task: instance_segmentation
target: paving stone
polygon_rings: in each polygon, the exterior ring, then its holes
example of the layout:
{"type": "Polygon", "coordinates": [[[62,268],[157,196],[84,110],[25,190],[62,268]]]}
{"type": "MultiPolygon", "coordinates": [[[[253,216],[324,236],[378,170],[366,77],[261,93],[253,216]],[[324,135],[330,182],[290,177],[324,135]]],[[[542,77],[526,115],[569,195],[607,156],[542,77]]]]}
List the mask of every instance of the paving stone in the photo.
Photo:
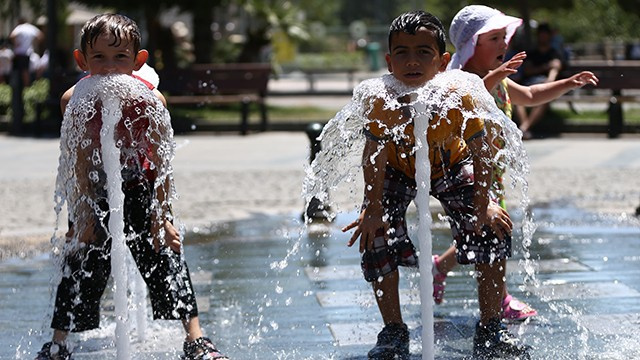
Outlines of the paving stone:
{"type": "Polygon", "coordinates": [[[618,282],[602,283],[604,282],[594,283],[568,283],[561,280],[544,282],[543,286],[536,288],[531,286],[527,288],[537,296],[545,300],[587,299],[599,298],[622,297],[636,297],[640,296],[640,292],[622,283],[618,282]]]}
{"type": "MultiPolygon", "coordinates": [[[[369,306],[375,306],[375,300],[372,291],[356,290],[348,290],[346,291],[318,291],[316,294],[318,301],[322,307],[337,307],[352,306],[356,307],[369,306]]],[[[410,305],[420,304],[419,291],[416,289],[400,289],[400,300],[402,304],[412,304],[410,305]]]]}
{"type": "Polygon", "coordinates": [[[640,313],[632,313],[628,314],[619,314],[597,315],[584,315],[579,318],[579,324],[585,327],[592,333],[604,336],[611,335],[637,335],[640,331],[640,313]]]}

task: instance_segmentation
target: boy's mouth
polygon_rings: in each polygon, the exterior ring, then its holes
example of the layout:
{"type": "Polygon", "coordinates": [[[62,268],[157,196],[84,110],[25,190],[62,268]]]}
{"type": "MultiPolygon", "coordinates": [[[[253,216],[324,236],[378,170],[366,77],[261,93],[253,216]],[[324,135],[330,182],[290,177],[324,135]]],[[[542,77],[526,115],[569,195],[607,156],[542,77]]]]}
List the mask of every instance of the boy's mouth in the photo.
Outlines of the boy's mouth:
{"type": "Polygon", "coordinates": [[[409,73],[405,73],[405,77],[415,78],[416,77],[421,77],[422,75],[422,73],[420,72],[407,72],[409,73]]]}

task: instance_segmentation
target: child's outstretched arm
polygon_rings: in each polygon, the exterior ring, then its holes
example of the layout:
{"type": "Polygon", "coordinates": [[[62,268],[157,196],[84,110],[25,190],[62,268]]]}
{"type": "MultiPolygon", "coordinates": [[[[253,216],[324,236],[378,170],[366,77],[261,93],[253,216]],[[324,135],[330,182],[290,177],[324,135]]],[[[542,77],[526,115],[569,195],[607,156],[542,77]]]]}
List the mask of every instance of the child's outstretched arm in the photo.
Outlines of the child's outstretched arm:
{"type": "Polygon", "coordinates": [[[365,190],[365,202],[364,207],[358,219],[343,228],[343,232],[356,228],[348,243],[350,248],[360,236],[360,242],[359,251],[362,253],[366,249],[372,250],[373,246],[373,241],[378,230],[382,228],[386,237],[389,227],[388,221],[384,221],[384,211],[382,203],[385,167],[387,162],[387,153],[384,145],[370,139],[367,139],[363,153],[363,171],[365,190]]]}
{"type": "Polygon", "coordinates": [[[517,73],[518,69],[523,63],[523,62],[526,57],[526,52],[523,51],[516,54],[510,59],[497,68],[488,72],[483,78],[484,83],[486,88],[490,91],[494,89],[503,79],[513,74],[517,73]]]}
{"type": "Polygon", "coordinates": [[[501,241],[506,236],[511,235],[513,224],[507,211],[500,207],[497,203],[490,201],[489,196],[492,174],[492,169],[490,163],[491,156],[489,147],[484,136],[480,136],[466,142],[473,154],[474,182],[474,212],[476,216],[476,221],[474,224],[476,234],[481,234],[483,226],[488,225],[501,241]]]}
{"type": "Polygon", "coordinates": [[[537,84],[530,86],[523,86],[509,79],[507,80],[509,85],[509,93],[513,104],[527,106],[534,106],[546,103],[558,98],[567,92],[574,89],[582,87],[589,84],[597,87],[599,80],[591,71],[583,71],[568,78],[544,83],[537,84]]]}

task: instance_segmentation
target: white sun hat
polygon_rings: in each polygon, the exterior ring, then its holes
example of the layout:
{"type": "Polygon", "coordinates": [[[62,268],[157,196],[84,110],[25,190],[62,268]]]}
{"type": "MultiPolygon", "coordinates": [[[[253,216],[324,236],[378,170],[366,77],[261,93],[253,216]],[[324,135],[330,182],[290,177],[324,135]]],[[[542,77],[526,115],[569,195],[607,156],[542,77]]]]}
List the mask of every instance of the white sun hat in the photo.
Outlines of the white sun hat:
{"type": "Polygon", "coordinates": [[[498,10],[482,5],[471,5],[465,7],[458,12],[452,21],[449,31],[450,39],[456,50],[448,66],[448,69],[461,69],[473,55],[477,41],[479,35],[494,30],[506,28],[506,41],[508,44],[517,29],[522,23],[522,19],[506,15],[498,10]]]}

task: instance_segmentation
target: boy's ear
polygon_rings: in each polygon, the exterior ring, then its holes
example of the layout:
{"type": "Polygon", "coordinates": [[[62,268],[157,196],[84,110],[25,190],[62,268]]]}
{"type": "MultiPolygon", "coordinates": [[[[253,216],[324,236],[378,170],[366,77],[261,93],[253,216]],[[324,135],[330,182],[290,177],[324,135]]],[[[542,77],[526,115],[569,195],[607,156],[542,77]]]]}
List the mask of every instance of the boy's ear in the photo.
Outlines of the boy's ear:
{"type": "Polygon", "coordinates": [[[135,61],[134,72],[138,70],[144,65],[147,60],[149,56],[149,54],[147,50],[139,50],[137,54],[136,53],[135,61]]]}
{"type": "Polygon", "coordinates": [[[445,52],[441,57],[441,62],[440,69],[439,69],[441,72],[446,70],[447,66],[451,59],[451,55],[449,52],[445,52]]]}
{"type": "Polygon", "coordinates": [[[80,50],[76,49],[73,52],[73,56],[79,68],[84,71],[89,71],[86,60],[84,55],[80,50]]]}
{"type": "Polygon", "coordinates": [[[391,55],[388,53],[386,53],[385,56],[385,60],[387,64],[388,71],[391,73],[393,73],[393,71],[391,63],[391,55]]]}

